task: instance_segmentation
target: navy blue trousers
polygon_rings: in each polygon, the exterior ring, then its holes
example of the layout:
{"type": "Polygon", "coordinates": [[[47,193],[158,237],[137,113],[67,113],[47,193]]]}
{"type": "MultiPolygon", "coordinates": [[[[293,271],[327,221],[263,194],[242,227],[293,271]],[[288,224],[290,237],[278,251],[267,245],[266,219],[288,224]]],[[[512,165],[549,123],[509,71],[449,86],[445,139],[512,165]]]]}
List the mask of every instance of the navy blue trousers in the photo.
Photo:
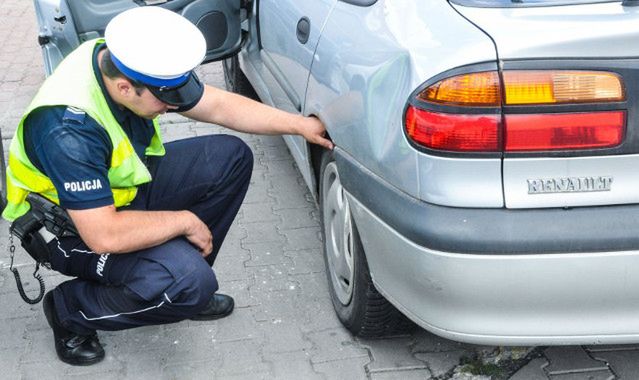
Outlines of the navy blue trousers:
{"type": "Polygon", "coordinates": [[[127,209],[142,210],[191,210],[212,230],[214,250],[206,259],[184,238],[177,238],[155,247],[124,254],[95,254],[78,238],[53,239],[49,244],[52,269],[75,278],[59,285],[53,292],[59,319],[66,328],[80,334],[89,334],[96,330],[121,330],[140,326],[170,323],[186,319],[201,311],[218,288],[216,276],[211,267],[248,189],[253,163],[252,153],[243,141],[233,136],[213,135],[176,141],[166,144],[166,156],[149,158],[148,165],[154,180],[140,187],[135,199],[127,209]]]}

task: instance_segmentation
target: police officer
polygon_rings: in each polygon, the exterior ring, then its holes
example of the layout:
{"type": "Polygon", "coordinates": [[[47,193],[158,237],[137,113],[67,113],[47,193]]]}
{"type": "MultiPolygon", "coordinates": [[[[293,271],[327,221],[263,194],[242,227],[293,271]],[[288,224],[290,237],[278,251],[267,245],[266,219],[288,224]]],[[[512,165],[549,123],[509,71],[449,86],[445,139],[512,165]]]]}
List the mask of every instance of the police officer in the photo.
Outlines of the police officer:
{"type": "Polygon", "coordinates": [[[66,209],[79,233],[79,237],[50,237],[48,244],[52,268],[72,278],[46,294],[43,305],[47,320],[53,331],[56,352],[62,361],[75,365],[91,365],[103,359],[104,353],[95,330],[118,330],[147,325],[170,323],[186,319],[211,320],[229,315],[235,306],[230,296],[217,293],[218,283],[211,267],[246,193],[252,169],[252,153],[240,139],[226,135],[203,136],[162,144],[157,117],[166,112],[176,112],[193,119],[222,125],[238,131],[263,134],[299,134],[311,142],[331,149],[332,143],[324,138],[325,130],[319,119],[287,113],[201,83],[193,70],[204,58],[206,43],[200,31],[187,20],[173,12],[157,7],[140,7],[120,13],[107,26],[104,38],[85,42],[67,57],[44,83],[24,114],[11,144],[8,173],[8,204],[2,216],[11,221],[30,211],[26,196],[29,192],[38,193],[66,209]]]}

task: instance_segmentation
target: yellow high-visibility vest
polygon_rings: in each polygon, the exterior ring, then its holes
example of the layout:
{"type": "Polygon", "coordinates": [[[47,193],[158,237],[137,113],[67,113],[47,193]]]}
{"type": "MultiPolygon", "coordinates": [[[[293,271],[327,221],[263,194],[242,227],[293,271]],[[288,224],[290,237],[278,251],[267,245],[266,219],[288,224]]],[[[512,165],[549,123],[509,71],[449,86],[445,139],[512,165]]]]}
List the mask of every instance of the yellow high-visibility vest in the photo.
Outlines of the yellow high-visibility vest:
{"type": "MultiPolygon", "coordinates": [[[[151,175],[136,153],[128,137],[112,114],[93,69],[94,49],[105,40],[95,39],[84,43],[63,60],[54,72],[44,83],[28,107],[21,119],[11,143],[9,154],[9,164],[7,170],[7,206],[2,214],[3,218],[12,221],[26,213],[30,207],[25,198],[29,192],[39,193],[53,202],[59,204],[58,194],[51,180],[37,169],[29,160],[24,147],[23,136],[23,124],[29,114],[40,107],[51,106],[70,106],[81,110],[90,116],[108,132],[113,148],[108,176],[116,207],[128,205],[136,196],[138,186],[151,181],[151,175]]],[[[161,140],[158,119],[152,121],[156,131],[144,153],[149,156],[160,156],[166,154],[161,140]]]]}

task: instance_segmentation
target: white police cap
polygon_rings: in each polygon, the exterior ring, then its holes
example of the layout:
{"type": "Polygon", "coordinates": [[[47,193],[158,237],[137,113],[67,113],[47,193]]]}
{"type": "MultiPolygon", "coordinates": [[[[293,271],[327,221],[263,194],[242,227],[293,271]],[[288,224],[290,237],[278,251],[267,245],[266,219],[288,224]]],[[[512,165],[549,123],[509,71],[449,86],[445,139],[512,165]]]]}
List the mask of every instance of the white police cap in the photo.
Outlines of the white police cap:
{"type": "Polygon", "coordinates": [[[106,45],[110,51],[113,62],[124,75],[147,86],[156,97],[168,104],[177,105],[187,105],[198,99],[202,93],[202,85],[192,70],[203,61],[206,51],[206,41],[199,29],[185,18],[169,10],[155,6],[144,6],[127,10],[119,14],[108,23],[105,32],[106,45]]]}

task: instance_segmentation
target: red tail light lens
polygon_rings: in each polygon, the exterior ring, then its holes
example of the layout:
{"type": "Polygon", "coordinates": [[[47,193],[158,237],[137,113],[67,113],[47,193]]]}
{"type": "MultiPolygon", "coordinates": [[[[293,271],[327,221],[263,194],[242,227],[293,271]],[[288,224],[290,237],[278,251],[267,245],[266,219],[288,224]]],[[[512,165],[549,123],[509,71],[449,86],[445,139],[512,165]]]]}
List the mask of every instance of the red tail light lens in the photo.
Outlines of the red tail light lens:
{"type": "Polygon", "coordinates": [[[604,148],[618,146],[622,141],[624,136],[625,116],[625,111],[612,111],[608,112],[543,114],[505,115],[505,121],[506,138],[505,136],[505,151],[533,151],[604,148]]]}
{"type": "Polygon", "coordinates": [[[440,113],[419,109],[409,105],[406,116],[406,127],[409,137],[416,142],[431,149],[462,152],[493,151],[500,151],[499,132],[500,115],[466,115],[440,113]]]}
{"type": "Polygon", "coordinates": [[[507,70],[503,72],[503,84],[497,71],[490,71],[462,74],[443,79],[418,92],[406,111],[405,120],[406,133],[412,141],[429,149],[456,152],[545,151],[609,148],[620,145],[624,138],[627,111],[614,109],[617,103],[626,101],[625,90],[622,77],[615,73],[600,71],[542,70],[507,70]],[[557,104],[578,106],[578,112],[560,113],[557,104]],[[609,104],[608,110],[594,112],[588,104],[609,104]],[[531,109],[539,113],[521,114],[524,109],[531,109]]]}

